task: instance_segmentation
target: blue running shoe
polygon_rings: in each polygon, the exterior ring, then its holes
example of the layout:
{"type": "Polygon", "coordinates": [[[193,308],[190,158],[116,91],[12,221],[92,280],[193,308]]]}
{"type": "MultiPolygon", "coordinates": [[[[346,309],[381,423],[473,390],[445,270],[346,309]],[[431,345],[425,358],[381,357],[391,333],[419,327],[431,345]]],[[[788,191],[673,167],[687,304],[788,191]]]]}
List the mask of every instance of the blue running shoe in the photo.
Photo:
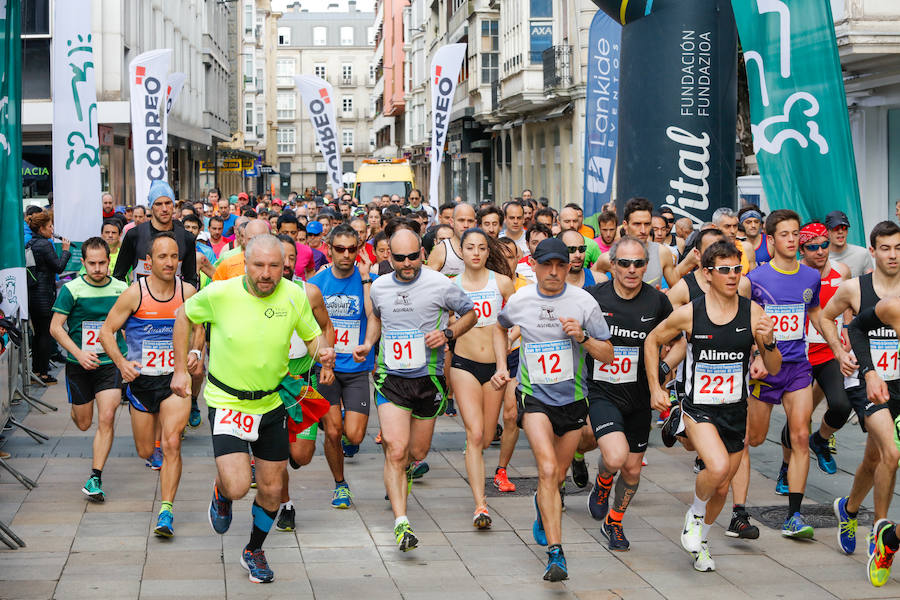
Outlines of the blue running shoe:
{"type": "Polygon", "coordinates": [[[814,439],[818,437],[818,433],[812,433],[809,438],[809,448],[815,454],[817,463],[820,469],[827,474],[835,474],[837,469],[836,462],[831,453],[826,442],[825,444],[818,444],[814,439]]]}
{"type": "Polygon", "coordinates": [[[868,533],[866,538],[867,544],[867,557],[871,558],[875,551],[876,545],[876,540],[874,528],[869,534],[868,533]]]}
{"type": "Polygon", "coordinates": [[[174,516],[172,512],[168,510],[164,510],[159,513],[157,525],[154,531],[156,535],[161,537],[170,538],[174,536],[174,531],[173,524],[174,516]]]}
{"type": "Polygon", "coordinates": [[[149,467],[153,470],[160,470],[162,466],[163,458],[162,451],[160,447],[156,447],[153,452],[150,458],[146,460],[145,466],[149,467]]]}
{"type": "Polygon", "coordinates": [[[357,444],[349,444],[346,436],[342,436],[341,442],[343,453],[345,457],[350,458],[354,457],[358,453],[360,446],[357,444]]]}
{"type": "Polygon", "coordinates": [[[602,524],[602,534],[608,541],[608,549],[620,552],[629,550],[630,544],[623,531],[622,523],[618,521],[610,521],[607,517],[602,524]]]}
{"type": "Polygon", "coordinates": [[[209,522],[216,533],[223,534],[227,532],[230,526],[232,519],[232,501],[220,496],[216,487],[214,487],[214,492],[208,512],[209,522]]]}
{"type": "Polygon", "coordinates": [[[858,520],[855,518],[850,518],[847,512],[846,508],[848,497],[836,498],[833,504],[834,513],[838,523],[838,540],[841,551],[849,555],[854,553],[856,544],[856,534],[858,526],[858,520]]]}
{"type": "Polygon", "coordinates": [[[191,428],[196,428],[200,426],[202,421],[201,413],[198,407],[191,407],[189,419],[188,423],[191,428]]]}
{"type": "Polygon", "coordinates": [[[274,581],[274,572],[269,568],[263,549],[252,551],[246,548],[242,551],[240,563],[249,573],[249,580],[254,583],[268,583],[274,581]]]}
{"type": "Polygon", "coordinates": [[[596,520],[604,520],[608,513],[608,507],[609,497],[612,486],[605,486],[601,485],[599,474],[598,473],[589,496],[588,505],[591,516],[596,520]]]}
{"type": "Polygon", "coordinates": [[[814,529],[806,523],[800,513],[796,512],[784,522],[781,535],[795,539],[812,539],[814,536],[814,529]]]}
{"type": "Polygon", "coordinates": [[[775,493],[782,496],[787,496],[789,492],[789,488],[787,478],[787,468],[782,468],[779,473],[778,478],[776,482],[775,489],[775,493]]]}
{"type": "Polygon", "coordinates": [[[533,526],[533,536],[537,544],[543,546],[547,546],[547,541],[546,534],[543,527],[540,511],[537,499],[537,492],[534,495],[534,505],[536,513],[536,517],[533,526]]]}
{"type": "Polygon", "coordinates": [[[351,500],[352,496],[348,484],[346,482],[336,485],[331,504],[333,508],[340,509],[349,509],[351,505],[351,500]]]}
{"type": "Polygon", "coordinates": [[[565,558],[561,548],[558,546],[547,552],[548,556],[548,562],[543,579],[546,581],[556,582],[568,579],[567,567],[565,558]]]}

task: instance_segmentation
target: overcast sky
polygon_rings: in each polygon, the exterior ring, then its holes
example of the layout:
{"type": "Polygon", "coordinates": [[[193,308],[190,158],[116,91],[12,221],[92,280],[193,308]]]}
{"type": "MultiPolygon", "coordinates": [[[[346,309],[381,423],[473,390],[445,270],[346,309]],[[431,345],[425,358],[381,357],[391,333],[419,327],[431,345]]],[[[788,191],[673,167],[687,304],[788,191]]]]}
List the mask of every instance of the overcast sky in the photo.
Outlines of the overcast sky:
{"type": "MultiPolygon", "coordinates": [[[[339,4],[340,8],[339,12],[346,12],[347,0],[300,0],[302,6],[312,12],[323,12],[327,10],[328,4],[335,3],[339,4]]],[[[357,0],[357,8],[363,12],[370,12],[374,11],[374,0],[357,0]]],[[[274,10],[284,11],[288,5],[297,0],[272,0],[272,6],[274,10]]]]}

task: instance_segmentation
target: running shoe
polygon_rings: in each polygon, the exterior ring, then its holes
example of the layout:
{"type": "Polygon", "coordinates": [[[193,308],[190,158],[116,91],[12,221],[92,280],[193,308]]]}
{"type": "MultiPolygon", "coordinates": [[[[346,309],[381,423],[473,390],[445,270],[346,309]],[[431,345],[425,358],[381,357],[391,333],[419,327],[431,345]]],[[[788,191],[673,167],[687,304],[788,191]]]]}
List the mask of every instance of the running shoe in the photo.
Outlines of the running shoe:
{"type": "Polygon", "coordinates": [[[146,459],[145,465],[153,470],[160,470],[162,466],[163,458],[162,451],[160,447],[156,447],[153,452],[150,458],[146,459]]]}
{"type": "Polygon", "coordinates": [[[827,442],[823,444],[819,444],[814,440],[818,437],[818,433],[812,433],[809,438],[809,448],[815,455],[817,464],[820,469],[827,474],[835,474],[837,470],[836,462],[827,446],[827,442]]]}
{"type": "Polygon", "coordinates": [[[280,513],[278,516],[276,524],[276,530],[284,532],[290,532],[295,530],[295,521],[296,511],[294,507],[288,508],[286,507],[281,509],[280,513]]]}
{"type": "Polygon", "coordinates": [[[573,459],[571,465],[573,481],[578,488],[582,489],[586,487],[589,481],[589,476],[588,469],[586,465],[586,461],[582,458],[581,460],[573,459]]]}
{"type": "Polygon", "coordinates": [[[228,531],[232,520],[232,501],[219,496],[217,488],[214,485],[214,491],[208,512],[209,522],[216,533],[223,534],[228,531]]]}
{"type": "Polygon", "coordinates": [[[486,506],[481,506],[474,513],[473,522],[473,526],[480,530],[491,529],[492,521],[486,506]]]}
{"type": "Polygon", "coordinates": [[[158,518],[157,525],[154,531],[156,535],[161,537],[170,538],[174,536],[174,529],[173,524],[174,516],[172,511],[164,510],[159,513],[158,518]]]}
{"type": "Polygon", "coordinates": [[[198,407],[192,406],[190,413],[189,419],[188,423],[191,428],[196,428],[200,426],[202,421],[201,413],[198,407]]]}
{"type": "Polygon", "coordinates": [[[800,512],[796,512],[786,520],[781,531],[783,536],[798,539],[812,539],[814,536],[814,529],[810,525],[806,524],[800,512]]]}
{"type": "Polygon", "coordinates": [[[346,437],[347,436],[342,436],[341,442],[343,453],[345,457],[350,458],[354,457],[358,453],[360,446],[357,444],[350,444],[346,437]]]}
{"type": "Polygon", "coordinates": [[[629,550],[630,544],[624,534],[622,523],[618,521],[610,521],[607,517],[602,524],[602,534],[608,541],[608,548],[613,551],[625,551],[629,550]]]}
{"type": "Polygon", "coordinates": [[[250,463],[251,469],[251,479],[250,488],[256,489],[257,487],[257,483],[255,473],[255,460],[253,459],[252,458],[250,463]]]}
{"type": "Polygon", "coordinates": [[[81,491],[88,497],[88,499],[94,502],[105,502],[105,495],[102,489],[100,478],[94,475],[92,475],[85,483],[81,491]]]}
{"type": "Polygon", "coordinates": [[[693,554],[697,554],[701,552],[702,548],[702,532],[704,517],[694,515],[690,507],[689,507],[686,513],[685,517],[683,530],[681,534],[681,545],[687,551],[693,554]]]}
{"type": "Polygon", "coordinates": [[[836,455],[838,452],[836,440],[834,433],[827,439],[827,445],[828,449],[831,454],[836,455]]]}
{"type": "Polygon", "coordinates": [[[490,444],[495,446],[500,444],[501,442],[503,431],[503,426],[498,422],[494,438],[490,444]]]}
{"type": "Polygon", "coordinates": [[[658,427],[662,426],[668,418],[672,409],[670,408],[664,411],[659,413],[656,423],[658,427]]]}
{"type": "Polygon", "coordinates": [[[548,556],[548,563],[543,578],[544,580],[553,582],[567,580],[568,576],[566,561],[561,547],[556,547],[547,552],[548,556]]]}
{"type": "Polygon", "coordinates": [[[331,503],[331,507],[338,509],[349,509],[351,506],[351,500],[352,496],[348,484],[346,482],[336,485],[331,503]]]}
{"type": "Polygon", "coordinates": [[[668,417],[662,425],[660,430],[662,441],[666,447],[673,447],[677,441],[676,436],[676,432],[681,420],[681,409],[680,405],[676,404],[670,408],[668,417]]]}
{"type": "Polygon", "coordinates": [[[605,487],[600,484],[599,473],[589,495],[588,504],[589,511],[592,517],[596,520],[604,520],[608,513],[608,507],[609,495],[613,486],[605,487]]]}
{"type": "Polygon", "coordinates": [[[749,515],[745,512],[733,512],[731,521],[728,529],[725,533],[726,536],[734,538],[745,539],[759,539],[759,528],[749,523],[749,515]]]}
{"type": "Polygon", "coordinates": [[[876,541],[874,527],[873,528],[866,537],[867,547],[867,557],[871,558],[875,550],[876,541]]]}
{"type": "Polygon", "coordinates": [[[399,549],[403,552],[407,552],[417,547],[418,539],[414,534],[409,523],[408,522],[404,522],[394,527],[394,533],[399,549]]]}
{"type": "Polygon", "coordinates": [[[498,468],[493,479],[493,485],[499,492],[506,493],[515,492],[517,486],[508,479],[507,470],[506,468],[498,468]]]}
{"type": "Polygon", "coordinates": [[[890,577],[891,567],[896,550],[891,549],[886,546],[884,542],[884,534],[892,527],[896,526],[886,519],[880,519],[873,528],[875,542],[874,551],[868,561],[868,577],[870,582],[873,586],[880,587],[884,585],[890,577]]]}
{"type": "Polygon", "coordinates": [[[457,410],[453,404],[452,400],[449,400],[445,412],[445,416],[454,417],[458,415],[457,410]]]}
{"type": "Polygon", "coordinates": [[[537,498],[537,493],[534,493],[533,499],[536,515],[533,525],[533,536],[537,544],[541,546],[547,546],[547,540],[543,525],[537,498]]]}
{"type": "Polygon", "coordinates": [[[422,478],[425,474],[429,472],[430,468],[427,462],[423,460],[413,461],[411,464],[411,477],[413,480],[422,478]]]}
{"type": "Polygon", "coordinates": [[[833,507],[834,513],[838,523],[838,540],[841,551],[848,555],[855,553],[856,541],[856,535],[858,527],[858,518],[850,518],[847,512],[846,508],[848,497],[841,497],[834,500],[833,507]]]}
{"type": "Polygon", "coordinates": [[[381,445],[382,443],[382,435],[380,430],[373,441],[378,445],[381,445]]]}
{"type": "Polygon", "coordinates": [[[705,469],[705,463],[697,456],[695,459],[693,467],[693,473],[698,474],[705,469]]]}
{"type": "Polygon", "coordinates": [[[775,488],[775,493],[782,496],[787,496],[789,492],[789,487],[787,477],[788,471],[786,467],[782,467],[777,478],[775,488]]]}
{"type": "Polygon", "coordinates": [[[705,541],[701,543],[701,548],[699,552],[695,553],[693,566],[696,571],[703,572],[710,572],[715,571],[715,563],[710,555],[708,547],[708,542],[705,541]]]}
{"type": "Polygon", "coordinates": [[[242,551],[240,563],[249,573],[249,580],[254,583],[268,583],[274,581],[274,572],[269,568],[263,549],[252,551],[246,548],[242,551]]]}

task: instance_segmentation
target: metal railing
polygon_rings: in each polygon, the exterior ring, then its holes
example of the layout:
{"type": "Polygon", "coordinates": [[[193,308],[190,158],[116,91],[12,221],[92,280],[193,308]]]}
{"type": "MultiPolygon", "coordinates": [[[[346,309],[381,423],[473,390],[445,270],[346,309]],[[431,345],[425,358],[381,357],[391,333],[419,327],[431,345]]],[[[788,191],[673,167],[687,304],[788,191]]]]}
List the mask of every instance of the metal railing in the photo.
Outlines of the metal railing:
{"type": "Polygon", "coordinates": [[[557,88],[564,88],[572,85],[571,59],[572,55],[572,47],[569,45],[558,45],[545,49],[542,54],[544,90],[546,91],[557,88]]]}

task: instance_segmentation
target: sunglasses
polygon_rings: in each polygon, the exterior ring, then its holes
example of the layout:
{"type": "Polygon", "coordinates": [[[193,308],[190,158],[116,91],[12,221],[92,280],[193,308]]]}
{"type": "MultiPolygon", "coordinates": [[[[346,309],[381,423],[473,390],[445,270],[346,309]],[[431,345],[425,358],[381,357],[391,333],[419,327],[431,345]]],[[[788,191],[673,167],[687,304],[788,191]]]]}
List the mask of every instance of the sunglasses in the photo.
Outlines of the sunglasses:
{"type": "Polygon", "coordinates": [[[582,245],[578,246],[567,246],[568,251],[570,254],[573,253],[585,253],[586,251],[586,245],[582,245]]]}
{"type": "Polygon", "coordinates": [[[349,253],[350,254],[354,254],[358,251],[358,246],[342,247],[343,246],[331,245],[333,251],[339,254],[349,253]]]}
{"type": "Polygon", "coordinates": [[[742,270],[742,265],[738,264],[738,265],[709,267],[705,268],[710,271],[716,271],[723,275],[727,275],[731,273],[740,274],[742,270]]]}
{"type": "Polygon", "coordinates": [[[422,254],[420,250],[413,253],[407,254],[401,254],[391,253],[393,260],[398,263],[402,263],[408,260],[412,262],[418,260],[422,254]]]}
{"type": "Polygon", "coordinates": [[[636,268],[642,268],[646,265],[648,261],[642,258],[638,259],[631,259],[617,258],[616,263],[619,267],[624,268],[630,268],[632,265],[636,268]]]}
{"type": "Polygon", "coordinates": [[[825,241],[818,244],[808,244],[804,245],[804,249],[808,251],[814,252],[820,249],[827,249],[830,245],[830,241],[825,241]]]}
{"type": "Polygon", "coordinates": [[[675,221],[675,219],[671,217],[664,217],[664,220],[670,225],[674,223],[675,221]]]}

